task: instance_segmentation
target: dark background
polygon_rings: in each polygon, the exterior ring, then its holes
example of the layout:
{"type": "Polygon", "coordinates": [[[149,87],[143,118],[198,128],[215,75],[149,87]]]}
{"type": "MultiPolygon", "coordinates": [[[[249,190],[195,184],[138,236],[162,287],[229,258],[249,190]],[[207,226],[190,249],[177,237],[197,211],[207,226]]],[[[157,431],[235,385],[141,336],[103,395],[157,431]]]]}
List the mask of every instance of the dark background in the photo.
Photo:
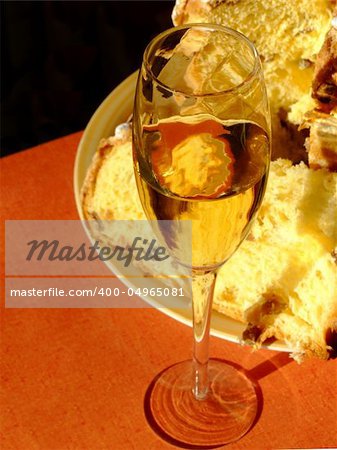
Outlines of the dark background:
{"type": "Polygon", "coordinates": [[[150,39],[161,31],[172,26],[171,13],[175,1],[126,1],[1,1],[1,155],[6,155],[73,132],[84,129],[92,114],[109,92],[125,78],[139,67],[144,49],[150,39]]]}

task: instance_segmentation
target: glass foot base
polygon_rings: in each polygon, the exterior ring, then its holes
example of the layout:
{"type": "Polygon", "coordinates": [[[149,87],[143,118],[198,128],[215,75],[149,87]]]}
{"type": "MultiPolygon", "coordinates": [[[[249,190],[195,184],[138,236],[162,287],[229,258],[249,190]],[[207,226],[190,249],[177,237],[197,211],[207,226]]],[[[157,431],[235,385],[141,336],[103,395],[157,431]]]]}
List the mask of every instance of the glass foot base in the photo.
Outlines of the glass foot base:
{"type": "Polygon", "coordinates": [[[156,377],[150,387],[145,400],[145,410],[149,421],[153,428],[163,438],[171,442],[186,448],[214,448],[238,440],[250,429],[257,415],[258,405],[256,391],[253,384],[244,373],[230,365],[218,360],[210,360],[209,367],[210,388],[205,400],[195,400],[192,391],[193,370],[192,361],[185,361],[171,366],[156,377]]]}

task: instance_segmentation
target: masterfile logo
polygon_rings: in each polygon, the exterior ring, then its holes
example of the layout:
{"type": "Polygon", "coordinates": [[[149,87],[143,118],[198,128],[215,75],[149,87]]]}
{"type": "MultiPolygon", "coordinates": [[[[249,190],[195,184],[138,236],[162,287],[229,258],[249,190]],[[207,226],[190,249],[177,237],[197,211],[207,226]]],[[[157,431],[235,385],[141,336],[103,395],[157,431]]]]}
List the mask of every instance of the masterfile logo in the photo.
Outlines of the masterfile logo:
{"type": "Polygon", "coordinates": [[[130,247],[122,247],[118,245],[113,247],[103,246],[96,240],[94,244],[87,246],[84,242],[77,248],[70,246],[62,246],[58,240],[54,240],[50,242],[46,240],[39,241],[35,240],[28,242],[27,245],[31,246],[26,259],[30,262],[34,257],[40,262],[45,256],[50,261],[60,260],[61,261],[73,261],[71,260],[84,261],[86,260],[91,261],[97,260],[104,261],[109,261],[115,258],[118,261],[123,261],[124,267],[128,267],[134,258],[135,261],[148,261],[153,260],[159,262],[166,260],[170,257],[165,247],[157,245],[156,239],[152,239],[148,245],[148,239],[143,239],[140,237],[135,237],[130,247]]]}

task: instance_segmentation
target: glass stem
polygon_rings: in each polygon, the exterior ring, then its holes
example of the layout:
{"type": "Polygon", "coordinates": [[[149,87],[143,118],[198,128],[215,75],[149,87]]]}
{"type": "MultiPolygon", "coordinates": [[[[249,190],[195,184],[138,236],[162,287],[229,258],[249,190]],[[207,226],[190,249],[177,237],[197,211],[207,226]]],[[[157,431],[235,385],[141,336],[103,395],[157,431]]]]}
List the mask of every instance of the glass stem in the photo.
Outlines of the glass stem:
{"type": "Polygon", "coordinates": [[[213,296],[217,272],[215,270],[209,271],[203,271],[193,270],[192,279],[193,313],[193,331],[194,337],[193,360],[193,394],[197,400],[204,400],[207,396],[209,385],[208,371],[209,349],[210,322],[213,296]]]}

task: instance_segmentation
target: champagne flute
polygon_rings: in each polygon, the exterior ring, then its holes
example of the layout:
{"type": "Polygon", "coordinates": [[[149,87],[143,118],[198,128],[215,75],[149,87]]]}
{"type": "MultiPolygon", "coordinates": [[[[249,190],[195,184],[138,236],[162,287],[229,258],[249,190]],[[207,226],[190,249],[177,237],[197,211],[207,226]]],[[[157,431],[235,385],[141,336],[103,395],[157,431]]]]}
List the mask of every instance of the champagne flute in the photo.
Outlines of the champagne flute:
{"type": "MultiPolygon", "coordinates": [[[[192,361],[184,361],[166,369],[153,382],[149,402],[150,414],[162,436],[177,444],[208,448],[232,442],[243,436],[253,424],[257,411],[257,399],[254,385],[243,372],[222,361],[209,359],[209,342],[212,299],[218,270],[235,251],[246,236],[262,200],[267,180],[270,157],[270,115],[260,60],[253,44],[239,32],[222,26],[207,24],[189,24],[168,30],[153,39],[145,51],[136,89],[133,119],[133,150],[135,173],[140,198],[148,220],[192,221],[192,299],[194,344],[192,361]]],[[[175,233],[172,251],[179,260],[184,258],[176,250],[186,246],[187,235],[175,233]]]]}

